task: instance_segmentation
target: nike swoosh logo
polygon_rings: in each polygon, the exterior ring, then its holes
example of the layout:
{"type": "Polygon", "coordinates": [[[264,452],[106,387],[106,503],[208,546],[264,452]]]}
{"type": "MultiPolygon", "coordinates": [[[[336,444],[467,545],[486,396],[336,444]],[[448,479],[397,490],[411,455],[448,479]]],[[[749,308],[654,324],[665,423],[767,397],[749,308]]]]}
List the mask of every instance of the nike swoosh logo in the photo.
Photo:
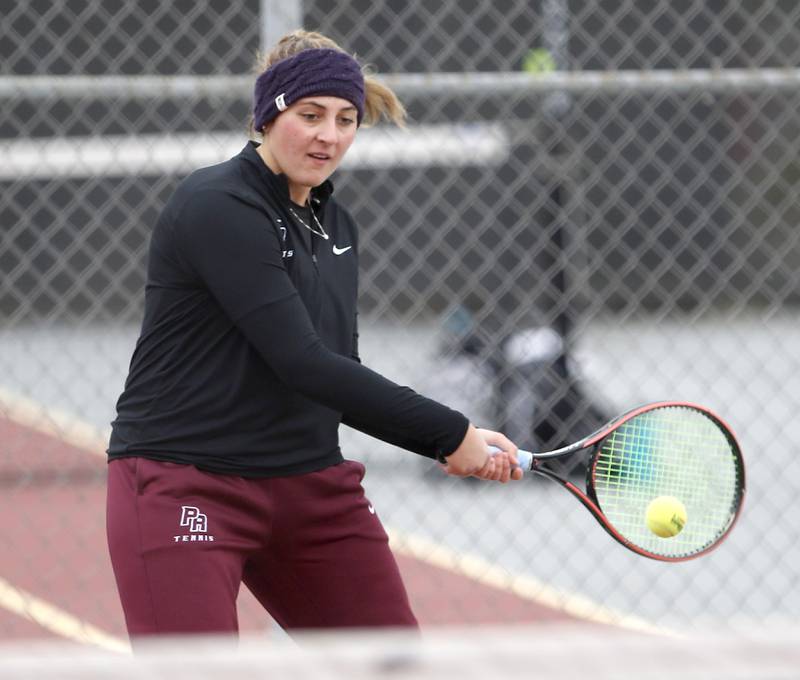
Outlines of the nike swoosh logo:
{"type": "Polygon", "coordinates": [[[374,508],[370,503],[368,506],[368,509],[371,514],[375,514],[375,512],[376,512],[374,508]]]}
{"type": "Polygon", "coordinates": [[[333,249],[333,254],[338,256],[344,253],[352,248],[352,246],[348,246],[341,248],[340,248],[335,245],[334,244],[332,251],[333,249]]]}

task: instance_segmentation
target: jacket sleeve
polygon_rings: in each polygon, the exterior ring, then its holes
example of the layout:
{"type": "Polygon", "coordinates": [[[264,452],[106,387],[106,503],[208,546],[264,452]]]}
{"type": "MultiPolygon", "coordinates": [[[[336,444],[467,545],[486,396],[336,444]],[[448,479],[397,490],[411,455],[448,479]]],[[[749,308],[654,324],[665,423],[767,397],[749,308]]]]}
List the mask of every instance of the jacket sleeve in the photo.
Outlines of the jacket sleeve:
{"type": "Polygon", "coordinates": [[[225,193],[208,190],[184,205],[176,222],[175,235],[188,267],[192,268],[228,315],[279,379],[293,390],[342,414],[346,422],[371,435],[429,457],[448,455],[456,449],[464,438],[469,422],[464,415],[387,379],[349,357],[341,356],[327,349],[317,335],[307,311],[284,266],[278,236],[261,211],[225,193]]]}

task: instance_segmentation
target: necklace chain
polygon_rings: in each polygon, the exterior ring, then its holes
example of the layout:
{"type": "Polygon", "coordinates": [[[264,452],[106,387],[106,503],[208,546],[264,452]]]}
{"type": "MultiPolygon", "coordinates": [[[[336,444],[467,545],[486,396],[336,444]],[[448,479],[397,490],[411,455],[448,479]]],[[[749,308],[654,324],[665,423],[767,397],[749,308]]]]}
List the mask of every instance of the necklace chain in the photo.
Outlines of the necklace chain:
{"type": "Polygon", "coordinates": [[[293,217],[303,226],[313,233],[327,240],[329,239],[329,235],[325,231],[309,202],[307,204],[310,213],[319,230],[316,229],[304,221],[295,211],[290,205],[289,210],[293,217]]]}

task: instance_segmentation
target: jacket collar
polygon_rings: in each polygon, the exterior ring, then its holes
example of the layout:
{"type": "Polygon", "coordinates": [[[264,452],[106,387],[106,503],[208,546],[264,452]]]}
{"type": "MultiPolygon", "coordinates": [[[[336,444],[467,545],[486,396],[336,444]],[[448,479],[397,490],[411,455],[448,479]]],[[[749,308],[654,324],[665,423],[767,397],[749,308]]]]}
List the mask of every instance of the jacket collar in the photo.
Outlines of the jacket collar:
{"type": "MultiPolygon", "coordinates": [[[[250,140],[238,156],[247,164],[250,170],[247,174],[248,179],[252,178],[254,188],[266,198],[273,198],[277,196],[285,205],[291,204],[287,177],[284,173],[276,174],[266,165],[256,150],[260,145],[257,141],[250,140]]],[[[324,208],[333,191],[333,184],[329,179],[320,185],[311,189],[310,197],[316,211],[324,208]]]]}

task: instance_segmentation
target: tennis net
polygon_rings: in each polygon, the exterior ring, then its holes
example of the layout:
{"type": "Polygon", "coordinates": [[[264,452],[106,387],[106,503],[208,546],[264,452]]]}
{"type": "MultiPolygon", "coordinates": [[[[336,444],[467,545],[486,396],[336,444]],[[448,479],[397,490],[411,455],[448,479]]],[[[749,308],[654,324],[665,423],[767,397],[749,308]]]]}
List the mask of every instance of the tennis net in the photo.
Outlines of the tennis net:
{"type": "Polygon", "coordinates": [[[743,633],[693,633],[682,636],[659,636],[626,632],[604,627],[574,627],[557,625],[435,630],[420,637],[398,632],[363,632],[301,635],[294,638],[243,638],[238,644],[218,639],[171,639],[141,647],[135,655],[106,652],[91,648],[38,642],[7,644],[0,648],[0,677],[9,680],[36,680],[114,678],[135,680],[158,678],[203,680],[264,678],[424,680],[446,678],[509,678],[592,678],[599,680],[636,677],[655,680],[750,679],[770,680],[799,677],[800,658],[800,628],[758,629],[743,633]]]}

